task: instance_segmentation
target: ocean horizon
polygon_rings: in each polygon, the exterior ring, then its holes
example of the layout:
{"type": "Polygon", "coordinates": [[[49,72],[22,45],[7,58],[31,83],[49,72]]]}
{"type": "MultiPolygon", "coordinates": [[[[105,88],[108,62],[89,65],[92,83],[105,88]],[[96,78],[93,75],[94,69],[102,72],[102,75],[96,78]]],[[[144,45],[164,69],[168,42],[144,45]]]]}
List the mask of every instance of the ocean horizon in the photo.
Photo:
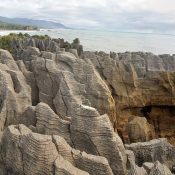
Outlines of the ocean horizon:
{"type": "Polygon", "coordinates": [[[27,33],[31,35],[47,35],[51,37],[52,38],[64,38],[66,41],[71,42],[76,38],[79,38],[81,43],[82,44],[85,51],[103,51],[109,53],[110,51],[115,52],[140,52],[138,51],[145,52],[151,52],[158,55],[161,54],[175,54],[175,34],[149,33],[133,32],[111,31],[94,30],[82,29],[41,29],[40,31],[12,30],[1,30],[0,32],[0,36],[7,35],[10,33],[27,33]]]}

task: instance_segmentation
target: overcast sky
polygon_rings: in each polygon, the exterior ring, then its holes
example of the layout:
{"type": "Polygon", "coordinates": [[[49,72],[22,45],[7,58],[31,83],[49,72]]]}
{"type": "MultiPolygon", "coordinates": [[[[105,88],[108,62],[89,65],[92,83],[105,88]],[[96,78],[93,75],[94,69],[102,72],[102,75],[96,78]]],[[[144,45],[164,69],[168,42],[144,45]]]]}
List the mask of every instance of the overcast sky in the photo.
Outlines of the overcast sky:
{"type": "Polygon", "coordinates": [[[23,17],[35,19],[42,19],[60,22],[66,25],[71,27],[92,28],[104,28],[117,30],[140,31],[161,32],[165,32],[169,33],[175,30],[175,0],[0,0],[0,16],[13,17],[23,17]]]}

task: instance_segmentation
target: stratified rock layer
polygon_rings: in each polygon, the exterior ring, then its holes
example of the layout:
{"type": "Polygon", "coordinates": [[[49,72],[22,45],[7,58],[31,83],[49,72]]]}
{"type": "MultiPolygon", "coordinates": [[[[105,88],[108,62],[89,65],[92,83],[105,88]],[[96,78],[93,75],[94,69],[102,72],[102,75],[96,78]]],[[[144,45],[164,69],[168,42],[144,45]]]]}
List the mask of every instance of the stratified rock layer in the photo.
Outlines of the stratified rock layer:
{"type": "Polygon", "coordinates": [[[21,119],[21,114],[25,111],[26,107],[30,106],[31,104],[31,90],[28,84],[27,83],[25,78],[21,71],[19,70],[17,65],[10,53],[7,51],[0,49],[0,131],[1,133],[4,129],[4,128],[11,124],[15,124],[20,123],[21,119]]]}
{"type": "Polygon", "coordinates": [[[117,123],[114,126],[118,131],[123,140],[127,143],[129,142],[128,135],[126,131],[128,124],[128,118],[134,115],[135,116],[145,117],[155,130],[156,137],[167,137],[171,143],[174,143],[174,127],[175,121],[174,116],[175,106],[175,89],[174,91],[175,83],[175,56],[165,55],[161,55],[157,56],[150,53],[144,53],[140,52],[130,53],[130,52],[115,54],[116,53],[107,54],[103,52],[96,53],[88,52],[84,52],[84,58],[88,61],[90,59],[94,66],[101,76],[101,77],[108,85],[111,90],[116,105],[116,119],[117,123]]]}
{"type": "Polygon", "coordinates": [[[171,174],[170,170],[174,171],[175,161],[175,149],[168,141],[174,144],[175,136],[175,118],[175,93],[174,89],[175,85],[175,57],[167,55],[156,56],[150,53],[112,53],[108,54],[101,52],[84,52],[78,39],[75,39],[72,44],[65,42],[61,39],[51,39],[47,36],[43,37],[30,37],[25,35],[19,40],[14,39],[10,46],[13,56],[8,51],[0,49],[0,132],[1,144],[0,171],[5,175],[97,175],[149,175],[158,174],[167,175],[171,174]],[[167,137],[167,139],[154,139],[160,137],[167,137]],[[127,143],[124,147],[123,143],[127,143]]]}
{"type": "Polygon", "coordinates": [[[152,140],[148,142],[143,142],[133,143],[129,145],[125,145],[126,149],[133,151],[135,156],[135,161],[137,165],[141,166],[146,162],[153,162],[158,161],[166,165],[167,165],[171,170],[175,163],[174,160],[175,155],[175,151],[174,147],[167,142],[167,139],[165,139],[161,138],[163,139],[158,139],[152,140]]]}

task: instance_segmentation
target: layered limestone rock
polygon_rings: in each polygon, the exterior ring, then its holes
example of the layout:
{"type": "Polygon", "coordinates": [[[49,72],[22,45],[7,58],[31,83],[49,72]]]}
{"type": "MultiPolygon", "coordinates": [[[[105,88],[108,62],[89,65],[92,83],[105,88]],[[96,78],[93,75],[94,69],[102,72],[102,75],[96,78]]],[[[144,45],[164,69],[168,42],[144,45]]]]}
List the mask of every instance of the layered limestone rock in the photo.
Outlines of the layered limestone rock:
{"type": "MultiPolygon", "coordinates": [[[[86,151],[87,153],[96,155],[103,156],[108,159],[108,161],[101,158],[94,160],[95,158],[91,156],[86,158],[86,153],[81,154],[76,152],[72,155],[76,155],[74,159],[81,162],[85,161],[83,165],[79,168],[87,171],[91,174],[95,173],[102,174],[98,171],[105,172],[108,174],[112,174],[112,169],[115,174],[125,174],[125,166],[126,160],[125,151],[122,142],[115,132],[114,132],[108,116],[104,115],[100,116],[98,112],[93,108],[86,106],[80,106],[75,110],[76,114],[72,117],[71,122],[66,121],[59,118],[49,107],[49,106],[43,103],[39,103],[36,107],[36,116],[37,120],[36,127],[37,132],[44,134],[55,134],[61,136],[66,139],[68,143],[72,145],[77,149],[82,151],[86,151]],[[89,169],[93,166],[89,163],[91,162],[93,164],[99,161],[99,165],[96,165],[97,169],[95,170],[93,169],[88,171],[87,168],[89,169]],[[111,167],[111,169],[108,164],[109,160],[111,167]],[[87,164],[89,168],[85,166],[87,164]],[[103,160],[104,163],[100,162],[103,160]],[[83,159],[81,158],[83,154],[83,159]],[[101,168],[104,167],[104,169],[101,168]]],[[[72,153],[69,153],[71,149],[70,146],[66,146],[60,145],[59,138],[54,137],[55,142],[58,150],[63,150],[61,155],[71,162],[74,162],[71,157],[72,153]]],[[[74,163],[79,167],[80,163],[74,163]]]]}
{"type": "Polygon", "coordinates": [[[152,140],[148,142],[143,142],[133,143],[129,145],[125,145],[126,149],[133,151],[135,156],[135,161],[137,165],[141,166],[146,162],[153,162],[158,161],[163,164],[167,166],[172,170],[173,167],[175,163],[174,161],[175,155],[175,151],[174,147],[167,142],[167,139],[165,139],[161,138],[163,139],[158,139],[152,140]]]}
{"type": "Polygon", "coordinates": [[[14,59],[24,58],[21,56],[24,56],[23,53],[27,47],[35,47],[39,49],[41,51],[54,52],[58,52],[61,50],[65,50],[70,52],[74,54],[78,57],[78,56],[82,56],[83,52],[83,47],[80,43],[79,39],[77,38],[71,43],[69,43],[63,39],[60,38],[56,39],[51,39],[48,35],[42,36],[37,36],[39,35],[30,36],[29,34],[25,34],[19,33],[21,34],[11,34],[6,37],[2,37],[0,42],[2,42],[5,44],[1,44],[2,48],[5,49],[10,50],[13,55],[16,58],[14,59]]]}
{"type": "MultiPolygon", "coordinates": [[[[134,152],[130,150],[126,150],[126,152],[128,159],[127,163],[128,169],[128,173],[126,174],[131,175],[172,175],[171,171],[170,170],[166,165],[162,163],[162,165],[158,160],[157,158],[156,161],[152,161],[155,163],[149,162],[147,162],[143,163],[143,166],[139,166],[135,164],[135,157],[134,152]]],[[[145,153],[144,150],[139,150],[141,155],[145,153]]],[[[145,158],[147,156],[149,156],[145,154],[145,158]]],[[[152,153],[149,154],[152,155],[152,153]]]]}
{"type": "MultiPolygon", "coordinates": [[[[109,175],[113,175],[112,169],[111,169],[107,160],[105,157],[91,155],[84,152],[77,151],[73,150],[73,156],[75,163],[77,167],[88,172],[90,173],[88,174],[94,175],[98,174],[101,175],[105,174],[109,175]]],[[[114,174],[116,174],[115,171],[114,174]]]]}
{"type": "Polygon", "coordinates": [[[55,175],[88,175],[90,174],[86,172],[79,169],[75,167],[69,162],[66,160],[60,155],[59,155],[56,160],[54,166],[55,164],[55,175]]]}
{"type": "Polygon", "coordinates": [[[101,115],[107,113],[110,117],[111,121],[115,120],[115,104],[110,91],[107,85],[105,84],[91,64],[89,64],[82,60],[67,52],[61,52],[56,54],[53,60],[39,57],[35,57],[31,62],[33,71],[36,79],[39,90],[39,99],[40,101],[48,104],[59,116],[63,118],[68,117],[72,117],[75,103],[91,106],[97,109],[101,115]]]}
{"type": "Polygon", "coordinates": [[[21,117],[26,108],[27,107],[31,105],[31,90],[27,83],[25,78],[21,71],[19,70],[17,65],[16,63],[9,52],[4,50],[0,49],[0,131],[2,132],[6,126],[10,125],[11,124],[17,124],[21,122],[21,117]]]}
{"type": "Polygon", "coordinates": [[[0,171],[10,175],[16,174],[37,175],[55,175],[59,174],[66,175],[134,175],[171,174],[169,170],[173,170],[175,165],[175,148],[167,142],[174,143],[175,110],[174,106],[175,102],[174,90],[175,84],[175,57],[167,55],[156,56],[150,53],[114,53],[106,54],[102,52],[84,52],[77,38],[71,44],[61,39],[51,39],[46,36],[44,38],[36,36],[32,37],[25,35],[19,40],[13,40],[9,50],[12,52],[13,56],[7,51],[0,49],[0,128],[2,136],[1,147],[0,171]],[[164,139],[150,140],[158,137],[165,137],[169,140],[164,139]],[[128,143],[124,148],[123,143],[128,143]]]}
{"type": "Polygon", "coordinates": [[[61,136],[66,139],[66,141],[70,144],[71,144],[70,131],[70,122],[62,119],[57,115],[54,112],[48,105],[43,103],[39,103],[36,107],[36,109],[35,113],[37,122],[36,123],[36,128],[37,132],[42,133],[40,134],[53,135],[57,135],[61,136]]]}
{"type": "Polygon", "coordinates": [[[2,138],[2,158],[4,165],[6,168],[7,173],[13,174],[17,174],[21,175],[24,174],[28,175],[41,174],[53,175],[54,171],[54,169],[53,164],[57,157],[58,153],[54,144],[52,141],[52,137],[51,136],[36,134],[38,133],[32,133],[30,129],[29,129],[23,125],[16,126],[12,125],[6,129],[2,138]]]}
{"type": "Polygon", "coordinates": [[[43,135],[36,133],[34,133],[24,125],[10,125],[4,132],[1,143],[2,147],[2,161],[6,169],[6,173],[15,174],[23,174],[30,175],[39,174],[48,175],[59,174],[74,175],[86,175],[90,174],[94,175],[98,174],[99,175],[113,175],[112,169],[111,169],[107,159],[104,157],[92,155],[73,149],[69,145],[62,137],[54,135],[53,137],[48,135],[43,135]]]}
{"type": "Polygon", "coordinates": [[[109,119],[107,115],[104,115],[100,116],[98,112],[93,108],[86,106],[80,106],[80,107],[76,109],[76,113],[75,116],[73,116],[71,124],[71,136],[73,143],[78,150],[85,151],[88,153],[103,156],[107,158],[112,169],[114,174],[125,174],[125,169],[126,159],[125,150],[124,148],[121,140],[116,133],[114,133],[112,126],[109,119]]]}
{"type": "Polygon", "coordinates": [[[117,122],[115,126],[123,140],[127,143],[128,142],[128,134],[126,133],[126,129],[128,125],[128,118],[133,115],[143,117],[145,117],[155,130],[155,137],[167,137],[171,143],[174,143],[174,124],[175,122],[174,117],[175,93],[174,89],[175,85],[175,56],[165,55],[161,55],[157,56],[150,53],[144,53],[140,52],[132,53],[130,52],[114,54],[116,53],[107,54],[103,52],[84,52],[84,60],[90,60],[103,79],[111,90],[114,99],[116,104],[116,116],[117,122]]]}
{"type": "Polygon", "coordinates": [[[65,140],[65,139],[59,136],[54,135],[53,138],[53,142],[54,142],[59,153],[63,158],[71,163],[75,166],[89,173],[90,174],[94,175],[98,174],[101,175],[105,174],[109,175],[113,175],[112,169],[111,169],[109,164],[106,158],[105,157],[88,154],[84,152],[81,152],[70,147],[70,146],[65,140]]]}

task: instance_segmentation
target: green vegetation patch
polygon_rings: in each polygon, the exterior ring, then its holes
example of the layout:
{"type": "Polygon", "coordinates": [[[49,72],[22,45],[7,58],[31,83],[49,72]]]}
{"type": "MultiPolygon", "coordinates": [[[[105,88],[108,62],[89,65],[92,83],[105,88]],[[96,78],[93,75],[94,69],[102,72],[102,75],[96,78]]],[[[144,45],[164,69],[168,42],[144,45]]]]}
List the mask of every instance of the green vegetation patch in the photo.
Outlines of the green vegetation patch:
{"type": "Polygon", "coordinates": [[[41,40],[45,40],[51,38],[47,35],[38,35],[30,36],[29,34],[25,33],[26,34],[18,33],[20,34],[11,33],[11,34],[4,36],[0,36],[0,48],[3,49],[7,50],[12,53],[13,51],[13,44],[12,46],[13,41],[24,40],[28,38],[31,38],[41,40]]]}

